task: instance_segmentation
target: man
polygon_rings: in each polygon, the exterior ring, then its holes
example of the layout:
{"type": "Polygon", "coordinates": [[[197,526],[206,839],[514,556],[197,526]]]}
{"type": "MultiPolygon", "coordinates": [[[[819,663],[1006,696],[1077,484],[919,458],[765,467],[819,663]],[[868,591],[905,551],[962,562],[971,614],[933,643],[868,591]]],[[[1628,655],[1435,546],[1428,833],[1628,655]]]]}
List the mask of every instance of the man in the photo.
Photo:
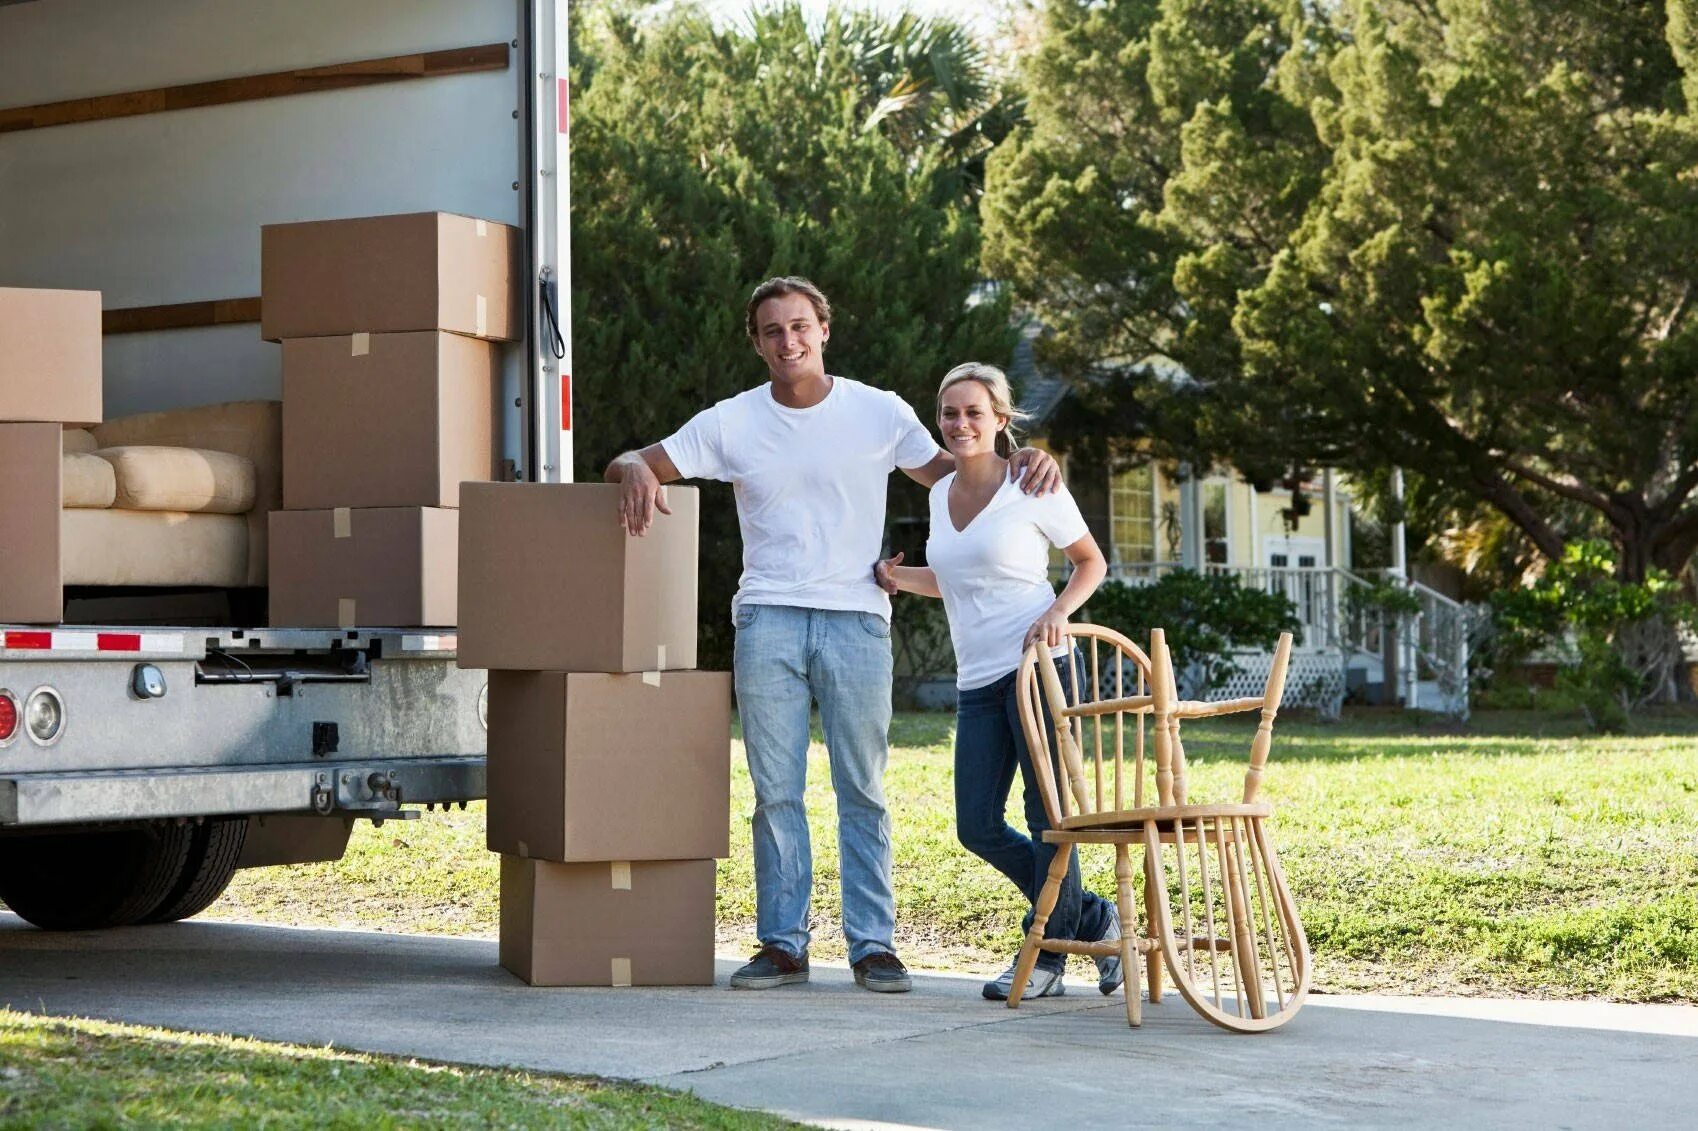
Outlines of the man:
{"type": "MultiPolygon", "coordinates": [[[[768,370],[769,382],[705,409],[665,441],[614,459],[604,479],[622,484],[620,517],[631,535],[642,535],[665,505],[660,485],[681,478],[714,478],[733,483],[743,544],[743,571],[733,605],[735,637],[734,684],[757,805],[752,819],[760,951],[730,979],[733,988],[760,989],[807,981],[812,860],[804,797],[811,702],[818,703],[838,805],[844,931],[857,984],[880,993],[909,990],[909,974],[895,954],[890,821],[883,793],[891,703],[890,604],[872,573],[883,542],[886,481],[896,467],[927,488],[953,468],[953,457],[941,450],[907,404],[893,393],[825,373],[822,354],[830,335],[830,305],[807,279],[779,276],[756,287],[746,307],[745,329],[768,370]]],[[[1048,491],[1060,481],[1051,457],[1028,449],[1010,465],[1029,493],[1048,491]]]]}

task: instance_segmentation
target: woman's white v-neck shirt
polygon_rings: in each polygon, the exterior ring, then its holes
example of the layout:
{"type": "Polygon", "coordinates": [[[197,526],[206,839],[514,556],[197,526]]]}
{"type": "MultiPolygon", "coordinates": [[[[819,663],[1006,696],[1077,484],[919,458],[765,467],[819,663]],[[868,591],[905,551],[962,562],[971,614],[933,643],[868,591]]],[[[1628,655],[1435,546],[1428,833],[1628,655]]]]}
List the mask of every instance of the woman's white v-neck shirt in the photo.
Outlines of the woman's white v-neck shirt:
{"type": "Polygon", "coordinates": [[[931,487],[927,565],[934,571],[947,613],[957,664],[959,690],[968,690],[989,684],[1019,667],[1026,630],[1052,605],[1056,594],[1049,577],[1049,548],[1070,546],[1089,532],[1075,501],[1064,486],[1043,497],[1027,495],[1016,482],[1005,479],[990,501],[962,531],[956,529],[949,512],[949,490],[956,476],[952,471],[931,487]]]}

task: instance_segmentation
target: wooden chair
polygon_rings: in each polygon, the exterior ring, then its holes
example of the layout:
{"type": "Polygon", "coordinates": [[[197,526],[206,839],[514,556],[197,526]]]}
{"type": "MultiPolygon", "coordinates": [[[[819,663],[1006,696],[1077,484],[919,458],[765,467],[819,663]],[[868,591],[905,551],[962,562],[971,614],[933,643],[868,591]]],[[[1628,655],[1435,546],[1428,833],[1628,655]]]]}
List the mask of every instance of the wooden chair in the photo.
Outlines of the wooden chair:
{"type": "Polygon", "coordinates": [[[1281,636],[1262,696],[1215,702],[1180,701],[1164,632],[1154,630],[1149,654],[1107,627],[1080,624],[1069,627],[1068,688],[1042,647],[1027,650],[1017,681],[1018,708],[1051,827],[1043,840],[1059,845],[1018,960],[1008,1006],[1016,1008],[1040,951],[1094,955],[1121,951],[1128,1022],[1141,1025],[1140,962],[1153,1004],[1161,1002],[1165,970],[1188,1003],[1216,1026],[1249,1033],[1276,1028],[1295,1014],[1309,991],[1310,971],[1307,939],[1265,826],[1272,807],[1258,800],[1292,643],[1289,633],[1281,636]],[[1124,934],[1118,945],[1042,938],[1076,844],[1112,845],[1116,854],[1117,904],[1124,934]],[[1259,710],[1241,802],[1207,804],[1190,803],[1181,720],[1259,710]],[[1144,916],[1141,929],[1133,915],[1133,847],[1141,846],[1144,916]],[[1146,717],[1153,733],[1146,750],[1146,717]]]}

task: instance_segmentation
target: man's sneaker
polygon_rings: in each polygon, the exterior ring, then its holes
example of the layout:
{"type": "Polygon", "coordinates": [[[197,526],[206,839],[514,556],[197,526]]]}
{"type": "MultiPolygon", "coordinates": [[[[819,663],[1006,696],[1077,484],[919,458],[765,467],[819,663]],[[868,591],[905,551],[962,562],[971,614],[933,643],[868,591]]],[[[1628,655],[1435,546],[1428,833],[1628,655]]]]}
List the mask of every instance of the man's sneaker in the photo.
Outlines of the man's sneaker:
{"type": "Polygon", "coordinates": [[[809,968],[806,954],[797,958],[777,945],[765,945],[750,960],[730,977],[730,987],[736,989],[766,989],[793,983],[806,983],[809,979],[809,968]]]}
{"type": "MultiPolygon", "coordinates": [[[[1034,968],[1021,999],[1064,996],[1065,991],[1062,971],[1049,969],[1039,966],[1034,968]]],[[[1019,959],[1018,953],[1006,969],[994,980],[983,984],[982,995],[986,1000],[1006,1001],[1010,996],[1019,959]]]]}
{"type": "Polygon", "coordinates": [[[854,977],[857,984],[871,991],[885,993],[908,992],[911,988],[911,979],[904,965],[894,954],[880,951],[869,955],[853,964],[854,977]]]}
{"type": "MultiPolygon", "coordinates": [[[[1123,984],[1124,974],[1121,954],[1116,953],[1111,955],[1092,956],[1099,975],[1098,986],[1100,993],[1106,996],[1111,994],[1123,984]]],[[[1122,937],[1121,924],[1117,908],[1111,904],[1109,922],[1099,941],[1111,941],[1118,942],[1122,937]]]]}

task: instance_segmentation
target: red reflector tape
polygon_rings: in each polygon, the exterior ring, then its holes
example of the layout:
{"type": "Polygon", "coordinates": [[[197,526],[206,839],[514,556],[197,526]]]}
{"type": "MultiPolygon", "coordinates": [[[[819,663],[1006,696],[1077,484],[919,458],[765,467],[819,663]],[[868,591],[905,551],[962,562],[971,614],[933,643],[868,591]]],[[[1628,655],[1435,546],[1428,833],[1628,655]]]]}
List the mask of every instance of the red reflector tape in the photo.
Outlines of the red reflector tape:
{"type": "Polygon", "coordinates": [[[557,126],[558,132],[564,134],[569,132],[569,121],[570,105],[568,83],[567,78],[557,78],[557,126]]]}
{"type": "Polygon", "coordinates": [[[571,375],[567,373],[561,373],[561,431],[568,431],[572,430],[572,410],[571,375]]]}
{"type": "Polygon", "coordinates": [[[52,634],[48,632],[29,632],[9,631],[5,633],[4,642],[5,647],[9,649],[50,649],[52,645],[52,634]]]}
{"type": "Polygon", "coordinates": [[[140,634],[117,633],[99,633],[97,637],[97,649],[101,651],[142,651],[142,638],[140,634]]]}

